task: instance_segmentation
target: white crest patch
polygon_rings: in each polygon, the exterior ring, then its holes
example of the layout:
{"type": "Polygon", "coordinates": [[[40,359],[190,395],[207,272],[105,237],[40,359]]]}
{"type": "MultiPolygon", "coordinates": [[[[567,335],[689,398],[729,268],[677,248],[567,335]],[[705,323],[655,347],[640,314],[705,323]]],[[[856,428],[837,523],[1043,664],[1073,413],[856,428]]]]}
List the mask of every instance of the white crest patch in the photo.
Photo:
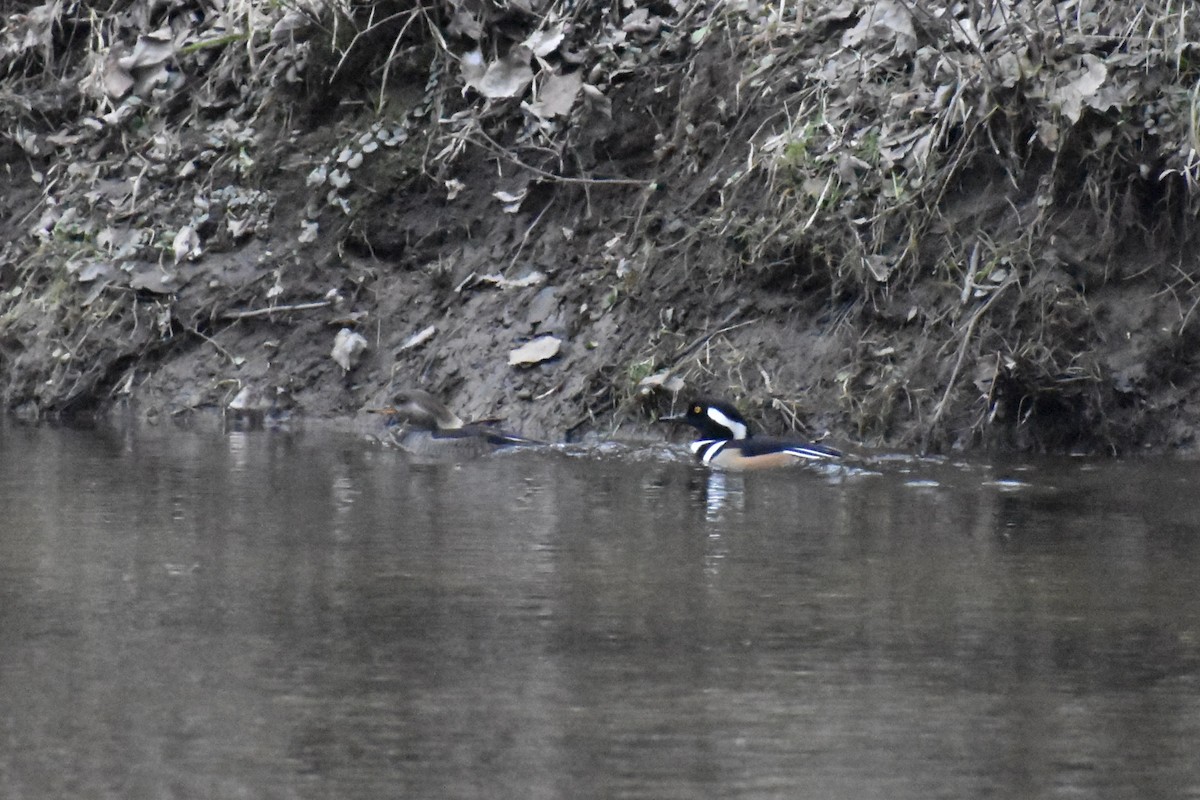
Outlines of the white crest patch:
{"type": "Polygon", "coordinates": [[[706,412],[710,420],[730,431],[731,438],[739,440],[746,438],[748,433],[746,424],[740,421],[733,419],[718,409],[713,407],[709,407],[706,412]]]}

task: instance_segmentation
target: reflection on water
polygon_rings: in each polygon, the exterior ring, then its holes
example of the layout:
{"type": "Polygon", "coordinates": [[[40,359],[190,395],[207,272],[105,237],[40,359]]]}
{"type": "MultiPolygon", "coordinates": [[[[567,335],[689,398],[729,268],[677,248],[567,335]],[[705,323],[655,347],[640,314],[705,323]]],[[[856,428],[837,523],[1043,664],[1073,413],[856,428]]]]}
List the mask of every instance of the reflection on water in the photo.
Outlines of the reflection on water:
{"type": "Polygon", "coordinates": [[[1193,464],[1048,462],[1007,467],[890,460],[874,470],[711,475],[688,463],[527,452],[456,465],[418,465],[350,439],[256,433],[217,436],[171,430],[87,432],[0,428],[0,499],[6,512],[0,539],[0,798],[344,798],[1173,797],[1200,796],[1200,597],[1195,589],[1200,557],[1199,467],[1193,464]]]}

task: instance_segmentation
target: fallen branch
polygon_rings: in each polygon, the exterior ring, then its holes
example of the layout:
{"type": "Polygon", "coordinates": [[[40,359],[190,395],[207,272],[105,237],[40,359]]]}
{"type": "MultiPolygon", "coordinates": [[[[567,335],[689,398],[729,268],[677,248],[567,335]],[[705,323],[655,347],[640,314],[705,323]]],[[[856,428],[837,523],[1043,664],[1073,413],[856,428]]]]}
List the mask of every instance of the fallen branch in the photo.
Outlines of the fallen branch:
{"type": "Polygon", "coordinates": [[[332,301],[328,300],[324,300],[286,305],[281,305],[259,309],[222,312],[220,318],[226,320],[238,320],[286,312],[314,310],[330,306],[332,301]]]}

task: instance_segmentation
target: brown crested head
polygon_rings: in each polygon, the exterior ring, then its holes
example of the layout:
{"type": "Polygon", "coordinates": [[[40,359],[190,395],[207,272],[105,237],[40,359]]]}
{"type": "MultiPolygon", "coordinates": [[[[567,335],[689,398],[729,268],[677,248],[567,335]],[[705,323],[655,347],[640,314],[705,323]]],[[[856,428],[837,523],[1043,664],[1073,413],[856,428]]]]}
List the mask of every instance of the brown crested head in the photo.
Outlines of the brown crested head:
{"type": "Polygon", "coordinates": [[[426,391],[417,389],[406,389],[397,393],[390,405],[382,408],[368,409],[372,413],[386,414],[391,422],[397,424],[403,423],[425,428],[440,430],[450,430],[461,429],[464,425],[463,420],[455,414],[442,402],[426,391]]]}

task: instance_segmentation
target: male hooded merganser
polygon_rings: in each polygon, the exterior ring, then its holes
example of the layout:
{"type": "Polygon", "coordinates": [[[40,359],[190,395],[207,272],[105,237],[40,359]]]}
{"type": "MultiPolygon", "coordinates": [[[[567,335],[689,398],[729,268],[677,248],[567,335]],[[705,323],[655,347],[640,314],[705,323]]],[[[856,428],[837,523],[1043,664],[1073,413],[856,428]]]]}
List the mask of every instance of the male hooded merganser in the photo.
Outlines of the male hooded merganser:
{"type": "Polygon", "coordinates": [[[803,461],[827,461],[840,459],[843,455],[840,451],[823,445],[785,438],[752,436],[747,421],[732,404],[712,400],[700,399],[690,403],[684,415],[665,417],[661,421],[686,422],[699,430],[702,438],[692,443],[689,448],[705,466],[735,471],[786,466],[803,461]]]}
{"type": "Polygon", "coordinates": [[[431,394],[421,390],[403,390],[396,395],[392,404],[386,407],[368,410],[386,416],[387,440],[406,451],[421,456],[431,457],[468,458],[481,456],[504,446],[543,444],[538,441],[500,429],[494,420],[465,422],[431,394]]]}

